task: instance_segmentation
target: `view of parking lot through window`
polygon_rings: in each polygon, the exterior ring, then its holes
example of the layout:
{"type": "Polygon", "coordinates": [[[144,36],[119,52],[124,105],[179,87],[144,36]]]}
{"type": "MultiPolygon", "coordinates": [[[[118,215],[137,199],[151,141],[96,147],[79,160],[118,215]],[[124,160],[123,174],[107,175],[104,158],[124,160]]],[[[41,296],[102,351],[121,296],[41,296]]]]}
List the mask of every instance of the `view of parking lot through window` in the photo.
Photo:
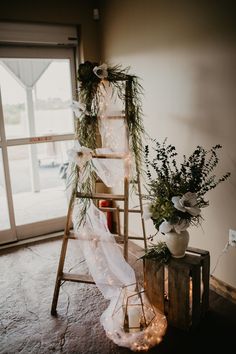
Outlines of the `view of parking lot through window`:
{"type": "MultiPolygon", "coordinates": [[[[68,59],[0,59],[0,77],[3,117],[5,134],[7,145],[7,157],[9,165],[10,180],[16,226],[64,216],[67,208],[65,185],[65,177],[61,172],[67,161],[67,151],[72,142],[74,128],[73,123],[73,114],[71,109],[72,93],[71,82],[70,63],[68,59]],[[32,141],[32,137],[47,137],[42,142],[32,141]]],[[[2,156],[0,148],[0,202],[1,206],[0,231],[9,228],[9,217],[8,213],[2,156]]]]}

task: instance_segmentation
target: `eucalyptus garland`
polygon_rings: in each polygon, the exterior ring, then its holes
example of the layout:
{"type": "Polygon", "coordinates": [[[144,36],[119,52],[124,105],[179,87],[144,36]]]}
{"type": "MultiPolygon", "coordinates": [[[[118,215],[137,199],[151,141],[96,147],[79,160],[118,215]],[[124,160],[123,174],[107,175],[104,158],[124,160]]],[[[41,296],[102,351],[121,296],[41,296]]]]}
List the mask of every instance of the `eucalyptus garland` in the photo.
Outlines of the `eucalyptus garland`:
{"type": "Polygon", "coordinates": [[[137,76],[127,74],[129,69],[129,68],[122,69],[120,65],[109,67],[105,64],[98,66],[98,64],[87,61],[79,66],[78,75],[79,88],[78,97],[80,103],[84,108],[81,113],[81,116],[76,129],[77,137],[81,144],[94,150],[97,145],[97,139],[96,134],[98,130],[99,103],[105,87],[104,83],[105,79],[109,84],[113,91],[125,105],[125,117],[127,120],[129,135],[129,146],[135,157],[137,168],[140,168],[142,159],[142,136],[144,133],[144,128],[142,118],[141,96],[143,91],[137,76]]]}

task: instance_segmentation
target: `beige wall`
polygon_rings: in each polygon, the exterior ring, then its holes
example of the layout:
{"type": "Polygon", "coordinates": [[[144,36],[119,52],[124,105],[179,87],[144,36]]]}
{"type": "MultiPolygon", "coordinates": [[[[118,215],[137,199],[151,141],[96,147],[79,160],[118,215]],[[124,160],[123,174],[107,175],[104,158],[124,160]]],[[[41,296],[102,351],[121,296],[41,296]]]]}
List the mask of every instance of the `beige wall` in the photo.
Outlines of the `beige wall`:
{"type": "MultiPolygon", "coordinates": [[[[231,170],[232,176],[230,181],[225,182],[207,195],[211,205],[204,210],[204,220],[201,227],[191,229],[191,245],[204,249],[208,249],[211,254],[211,268],[213,268],[218,257],[228,240],[229,227],[236,230],[236,89],[236,34],[233,15],[233,11],[226,1],[195,1],[195,5],[191,1],[125,0],[103,0],[101,15],[102,41],[102,59],[114,64],[120,63],[124,66],[131,66],[131,71],[141,77],[145,92],[144,103],[144,121],[146,129],[151,136],[160,139],[168,137],[170,143],[174,144],[179,152],[188,154],[199,144],[207,148],[218,143],[223,145],[220,161],[219,173],[231,170]]],[[[236,248],[231,247],[221,258],[214,275],[232,286],[236,287],[236,248]]],[[[154,230],[150,223],[148,227],[149,233],[154,230]]]]}
{"type": "MultiPolygon", "coordinates": [[[[101,19],[102,40],[100,44],[98,23],[92,19],[92,10],[97,1],[77,0],[52,0],[48,1],[17,0],[0,2],[0,20],[41,22],[69,24],[80,24],[84,49],[84,58],[90,60],[99,60],[101,43],[103,58],[115,64],[120,63],[125,66],[131,66],[132,72],[140,76],[145,92],[144,104],[145,126],[151,136],[161,139],[167,136],[170,142],[175,144],[180,153],[190,153],[198,143],[207,147],[220,142],[223,146],[219,171],[232,171],[232,178],[208,194],[210,205],[204,212],[204,221],[201,228],[191,229],[191,245],[210,250],[212,268],[228,239],[228,228],[236,229],[235,211],[236,207],[236,154],[235,150],[236,114],[236,36],[234,12],[226,1],[195,1],[195,6],[192,1],[148,0],[102,0],[101,19]]],[[[230,248],[227,254],[223,255],[215,273],[218,278],[236,287],[236,248],[230,248]]],[[[148,224],[149,233],[153,231],[153,226],[148,224]]]]}
{"type": "Polygon", "coordinates": [[[93,8],[96,7],[97,0],[59,0],[38,1],[28,0],[18,0],[4,1],[0,1],[0,20],[15,21],[44,22],[49,23],[81,25],[81,37],[83,46],[84,58],[88,60],[97,61],[100,57],[100,47],[98,21],[93,20],[93,8]]]}

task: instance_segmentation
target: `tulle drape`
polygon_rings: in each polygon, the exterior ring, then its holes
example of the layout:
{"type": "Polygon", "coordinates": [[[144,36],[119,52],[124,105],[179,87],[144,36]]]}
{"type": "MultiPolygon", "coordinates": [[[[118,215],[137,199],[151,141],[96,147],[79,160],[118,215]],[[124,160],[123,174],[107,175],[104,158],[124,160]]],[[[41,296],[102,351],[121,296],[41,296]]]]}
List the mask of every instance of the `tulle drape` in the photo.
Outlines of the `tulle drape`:
{"type": "MultiPolygon", "coordinates": [[[[133,333],[129,333],[125,332],[123,327],[124,321],[124,315],[123,311],[115,312],[115,307],[122,307],[124,299],[119,295],[124,287],[136,283],[136,279],[134,271],[130,265],[124,259],[121,249],[117,244],[114,237],[110,232],[107,226],[107,221],[103,212],[98,209],[92,200],[87,210],[85,220],[79,225],[78,221],[80,214],[82,204],[79,200],[75,205],[73,212],[73,221],[75,234],[78,240],[78,246],[82,251],[90,273],[99,289],[105,298],[110,300],[110,304],[102,315],[100,320],[106,332],[107,336],[120,346],[129,347],[133,351],[146,350],[159,343],[166,330],[166,317],[155,310],[155,317],[151,324],[144,330],[133,333]]],[[[123,181],[124,173],[122,166],[122,161],[118,160],[98,159],[94,158],[93,162],[97,174],[107,186],[112,187],[123,181]]],[[[147,297],[145,299],[145,304],[150,307],[147,297]]],[[[100,153],[108,152],[107,148],[106,150],[99,150],[100,153]]]]}
{"type": "MultiPolygon", "coordinates": [[[[83,204],[82,200],[77,200],[74,206],[72,219],[78,246],[83,252],[89,271],[93,278],[97,286],[105,298],[110,301],[109,305],[102,315],[100,320],[108,337],[114,341],[118,345],[127,347],[134,351],[147,350],[161,341],[166,329],[166,320],[165,316],[157,311],[151,323],[146,329],[138,331],[134,333],[127,333],[124,329],[124,315],[123,310],[115,311],[118,308],[122,309],[124,298],[120,296],[125,286],[136,283],[135,273],[131,266],[125,261],[121,250],[107,226],[107,221],[103,212],[99,210],[91,200],[86,211],[86,216],[82,223],[79,222],[80,218],[80,214],[83,204]]],[[[117,159],[110,159],[92,158],[92,166],[94,166],[94,171],[107,187],[111,188],[123,184],[124,176],[131,173],[132,169],[131,155],[128,148],[128,139],[126,127],[123,119],[108,119],[109,109],[105,99],[101,103],[101,118],[99,122],[99,126],[103,148],[96,149],[96,154],[124,153],[127,160],[128,158],[128,170],[124,168],[124,161],[117,159]]],[[[77,163],[80,167],[80,172],[78,188],[81,192],[81,186],[86,175],[82,162],[78,160],[78,155],[75,151],[80,151],[80,155],[84,162],[91,160],[91,153],[84,148],[84,156],[82,153],[83,149],[77,141],[74,148],[70,152],[70,161],[77,163]]],[[[144,306],[150,307],[148,299],[144,296],[144,306]]]]}

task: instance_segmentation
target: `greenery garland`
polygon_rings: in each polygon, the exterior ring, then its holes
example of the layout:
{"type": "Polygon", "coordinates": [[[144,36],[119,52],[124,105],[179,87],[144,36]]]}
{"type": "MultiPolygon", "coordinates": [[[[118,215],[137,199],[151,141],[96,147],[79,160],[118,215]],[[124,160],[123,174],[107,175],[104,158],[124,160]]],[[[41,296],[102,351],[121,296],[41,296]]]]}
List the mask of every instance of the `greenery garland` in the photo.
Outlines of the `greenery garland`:
{"type": "MultiPolygon", "coordinates": [[[[142,120],[142,113],[141,98],[143,91],[137,76],[127,74],[129,68],[122,69],[120,65],[109,67],[105,64],[98,66],[98,64],[87,61],[79,65],[78,74],[78,79],[79,85],[78,96],[79,104],[83,107],[80,111],[80,116],[77,121],[75,138],[80,142],[80,145],[95,150],[97,146],[97,136],[101,97],[103,96],[105,87],[105,81],[108,82],[113,94],[117,96],[122,102],[125,102],[125,117],[127,121],[129,137],[129,145],[131,153],[134,155],[137,171],[141,169],[143,153],[142,138],[145,132],[142,120]]],[[[84,167],[86,177],[80,187],[80,191],[85,194],[91,194],[94,186],[96,176],[92,161],[88,161],[84,167]]],[[[71,174],[68,179],[69,185],[72,185],[73,191],[77,190],[78,182],[78,177],[80,170],[75,163],[71,170],[71,174]]],[[[81,214],[79,218],[78,224],[85,220],[86,215],[86,211],[90,203],[90,199],[79,200],[82,204],[81,214]]],[[[75,201],[76,192],[71,195],[75,201]]]]}
{"type": "Polygon", "coordinates": [[[80,64],[78,72],[79,89],[78,96],[79,101],[85,108],[81,115],[76,131],[77,137],[81,144],[91,149],[95,149],[97,145],[96,136],[98,125],[99,105],[104,87],[104,79],[108,82],[114,93],[120,98],[122,102],[126,102],[125,112],[129,133],[129,146],[135,157],[137,168],[141,167],[143,147],[142,146],[142,136],[144,133],[144,128],[142,120],[142,113],[141,98],[143,91],[142,87],[139,82],[137,76],[127,74],[128,68],[122,69],[120,65],[105,68],[106,75],[102,76],[102,66],[106,64],[100,65],[87,61],[84,64],[80,64]]]}

